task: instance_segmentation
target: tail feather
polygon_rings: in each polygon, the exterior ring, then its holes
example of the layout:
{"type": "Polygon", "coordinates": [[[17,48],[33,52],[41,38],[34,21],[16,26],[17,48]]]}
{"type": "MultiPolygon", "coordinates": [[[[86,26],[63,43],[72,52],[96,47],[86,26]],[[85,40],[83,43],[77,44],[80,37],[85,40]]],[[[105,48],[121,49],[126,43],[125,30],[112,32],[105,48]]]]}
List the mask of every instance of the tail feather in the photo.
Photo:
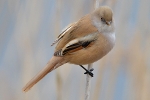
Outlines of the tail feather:
{"type": "Polygon", "coordinates": [[[63,58],[61,57],[57,57],[53,56],[44,68],[34,77],[32,78],[34,79],[32,79],[27,83],[23,89],[24,92],[26,92],[31,88],[39,81],[46,75],[53,70],[57,68],[66,62],[63,62],[63,58]]]}

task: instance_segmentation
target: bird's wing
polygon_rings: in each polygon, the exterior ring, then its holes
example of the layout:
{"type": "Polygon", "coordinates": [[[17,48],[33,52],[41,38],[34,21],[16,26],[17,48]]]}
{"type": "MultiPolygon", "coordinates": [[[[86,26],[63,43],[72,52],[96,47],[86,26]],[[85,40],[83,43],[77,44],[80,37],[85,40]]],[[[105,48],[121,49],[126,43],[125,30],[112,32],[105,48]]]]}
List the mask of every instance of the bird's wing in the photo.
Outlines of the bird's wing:
{"type": "MultiPolygon", "coordinates": [[[[98,31],[96,27],[94,26],[93,25],[91,20],[91,16],[89,15],[85,15],[87,16],[82,17],[80,20],[75,23],[72,24],[67,28],[66,29],[62,34],[62,35],[59,36],[59,41],[55,49],[55,53],[56,52],[65,48],[65,47],[69,42],[73,40],[78,41],[78,38],[81,38],[87,36],[89,34],[91,34],[98,31]]],[[[77,42],[76,42],[77,44],[79,43],[77,42]]]]}
{"type": "Polygon", "coordinates": [[[94,32],[96,33],[92,33],[87,35],[83,37],[72,40],[68,43],[61,49],[55,52],[54,55],[55,56],[63,56],[67,54],[71,54],[79,50],[88,48],[89,47],[93,45],[95,41],[98,37],[98,32],[94,32]]]}

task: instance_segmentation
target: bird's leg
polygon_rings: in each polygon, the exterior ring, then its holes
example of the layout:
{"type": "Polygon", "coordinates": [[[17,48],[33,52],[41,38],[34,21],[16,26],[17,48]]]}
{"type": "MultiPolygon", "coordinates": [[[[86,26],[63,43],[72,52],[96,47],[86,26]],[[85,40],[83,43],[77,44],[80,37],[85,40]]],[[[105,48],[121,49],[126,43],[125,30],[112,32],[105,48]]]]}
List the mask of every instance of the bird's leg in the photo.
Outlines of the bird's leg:
{"type": "Polygon", "coordinates": [[[88,74],[92,77],[93,77],[93,73],[92,72],[94,69],[93,68],[89,70],[88,70],[84,67],[81,65],[80,65],[86,72],[83,74],[88,74]]]}

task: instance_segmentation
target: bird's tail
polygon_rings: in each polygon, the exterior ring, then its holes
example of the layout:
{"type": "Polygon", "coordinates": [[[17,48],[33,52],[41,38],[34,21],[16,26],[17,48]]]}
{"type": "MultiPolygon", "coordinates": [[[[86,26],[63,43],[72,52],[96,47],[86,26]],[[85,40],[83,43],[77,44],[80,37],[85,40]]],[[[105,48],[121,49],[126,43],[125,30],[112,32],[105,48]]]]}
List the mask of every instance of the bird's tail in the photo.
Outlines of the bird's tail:
{"type": "Polygon", "coordinates": [[[57,57],[53,56],[44,68],[34,77],[27,83],[23,89],[24,92],[26,92],[32,87],[46,75],[53,70],[57,68],[63,64],[66,63],[63,59],[63,57],[57,57]]]}

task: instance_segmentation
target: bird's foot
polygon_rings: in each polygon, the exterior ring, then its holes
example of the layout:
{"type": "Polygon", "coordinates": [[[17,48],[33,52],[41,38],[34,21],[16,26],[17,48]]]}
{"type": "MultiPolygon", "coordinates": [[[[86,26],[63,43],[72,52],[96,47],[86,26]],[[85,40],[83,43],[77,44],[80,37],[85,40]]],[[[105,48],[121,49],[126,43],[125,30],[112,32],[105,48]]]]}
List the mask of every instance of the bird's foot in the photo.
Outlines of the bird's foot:
{"type": "Polygon", "coordinates": [[[95,69],[92,68],[91,69],[86,71],[84,74],[88,74],[92,77],[95,75],[91,72],[95,69]]]}
{"type": "Polygon", "coordinates": [[[95,75],[91,72],[95,69],[91,68],[92,69],[88,70],[81,65],[80,65],[86,72],[83,74],[88,74],[92,77],[95,75]]]}

